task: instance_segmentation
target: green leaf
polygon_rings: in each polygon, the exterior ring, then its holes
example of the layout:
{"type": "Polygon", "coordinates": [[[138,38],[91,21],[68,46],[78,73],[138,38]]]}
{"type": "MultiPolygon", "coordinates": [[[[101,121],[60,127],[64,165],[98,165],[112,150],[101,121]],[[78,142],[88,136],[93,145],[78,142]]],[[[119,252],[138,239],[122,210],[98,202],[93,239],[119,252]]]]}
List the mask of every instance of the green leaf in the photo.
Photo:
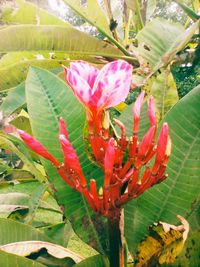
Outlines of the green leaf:
{"type": "Polygon", "coordinates": [[[16,118],[10,121],[9,123],[13,125],[17,128],[27,132],[27,133],[32,134],[32,132],[29,119],[28,113],[24,110],[22,109],[20,113],[18,114],[16,118]]]}
{"type": "MultiPolygon", "coordinates": [[[[26,94],[28,110],[33,133],[36,138],[62,163],[63,158],[58,140],[59,124],[59,119],[62,115],[66,122],[69,134],[69,139],[72,143],[79,157],[83,170],[83,171],[88,179],[92,177],[96,179],[98,183],[102,181],[102,171],[95,165],[90,162],[85,151],[82,132],[85,122],[85,113],[82,107],[75,98],[74,95],[64,82],[51,73],[47,71],[37,68],[31,68],[28,75],[26,83],[26,94]]],[[[84,241],[102,252],[105,245],[106,239],[103,233],[106,232],[101,218],[91,211],[82,195],[69,187],[59,176],[55,168],[50,164],[45,161],[44,163],[48,174],[48,178],[55,188],[55,196],[59,204],[63,206],[68,219],[69,218],[76,232],[84,241]],[[101,232],[101,238],[98,234],[99,229],[101,232]]]]}
{"type": "Polygon", "coordinates": [[[68,25],[68,23],[61,20],[57,17],[56,16],[51,14],[45,10],[40,8],[36,5],[32,3],[22,0],[17,0],[15,4],[16,4],[13,11],[11,8],[9,13],[8,10],[6,16],[5,15],[5,11],[3,9],[2,19],[1,19],[4,23],[9,24],[32,24],[49,25],[68,25]]]}
{"type": "Polygon", "coordinates": [[[11,182],[6,184],[5,183],[0,183],[1,187],[0,188],[0,199],[1,211],[0,217],[6,218],[6,217],[14,219],[23,222],[26,220],[26,216],[32,215],[32,210],[34,214],[34,220],[31,224],[38,227],[44,226],[48,226],[51,224],[57,224],[62,222],[62,216],[61,211],[54,198],[46,191],[42,198],[35,196],[35,192],[37,193],[38,189],[42,185],[35,180],[24,181],[24,183],[20,178],[20,183],[14,185],[11,182]]]}
{"type": "Polygon", "coordinates": [[[59,26],[44,26],[22,25],[17,26],[11,26],[4,28],[0,30],[0,52],[19,51],[60,51],[66,51],[69,55],[90,56],[99,56],[118,57],[122,55],[117,49],[107,43],[80,31],[70,26],[69,27],[59,26]],[[30,31],[31,33],[31,39],[30,36],[30,31]]]}
{"type": "Polygon", "coordinates": [[[141,12],[142,4],[141,6],[141,1],[137,0],[133,1],[129,0],[125,0],[128,8],[131,10],[132,10],[133,15],[132,16],[132,20],[134,32],[138,32],[144,27],[144,23],[141,12]]]}
{"type": "Polygon", "coordinates": [[[174,23],[160,18],[156,18],[149,23],[137,34],[136,39],[138,40],[139,44],[138,48],[136,48],[137,53],[139,53],[139,58],[142,64],[144,59],[146,63],[150,69],[151,73],[153,73],[163,66],[167,65],[173,59],[177,52],[183,49],[198,28],[199,23],[197,22],[192,25],[189,29],[185,30],[183,26],[178,23],[174,23]]]}
{"type": "MultiPolygon", "coordinates": [[[[34,259],[39,260],[39,257],[42,256],[42,249],[45,255],[46,254],[53,256],[55,258],[60,259],[64,259],[68,258],[72,258],[74,262],[79,262],[82,258],[73,252],[63,247],[49,242],[41,241],[35,241],[30,240],[32,241],[26,241],[10,243],[3,246],[0,246],[0,250],[2,250],[6,252],[12,253],[19,256],[24,256],[28,257],[32,254],[34,254],[34,259]]],[[[64,265],[64,261],[63,264],[58,266],[68,267],[73,265],[64,265]]]]}
{"type": "Polygon", "coordinates": [[[86,6],[81,4],[79,0],[64,0],[64,2],[68,5],[76,12],[88,22],[92,25],[94,26],[101,31],[103,31],[107,33],[109,35],[111,35],[107,18],[106,18],[105,14],[102,9],[101,9],[97,0],[87,0],[86,6]]]}
{"type": "Polygon", "coordinates": [[[173,264],[174,265],[168,266],[171,267],[177,267],[181,266],[188,267],[198,266],[198,265],[200,261],[199,249],[200,247],[200,234],[198,230],[197,230],[195,231],[194,231],[189,234],[189,238],[187,239],[182,253],[181,254],[173,264]]]}
{"type": "Polygon", "coordinates": [[[8,95],[5,99],[0,107],[0,109],[3,113],[4,116],[8,116],[12,114],[14,112],[19,108],[25,104],[25,87],[24,82],[20,84],[15,88],[11,89],[8,95]]]}
{"type": "Polygon", "coordinates": [[[9,243],[17,242],[22,241],[35,240],[51,242],[51,239],[41,232],[33,227],[13,220],[0,218],[0,245],[5,245],[9,243]]]}
{"type": "Polygon", "coordinates": [[[95,267],[93,266],[98,267],[110,267],[109,262],[107,258],[101,255],[96,255],[91,257],[90,257],[84,260],[79,263],[75,264],[74,267],[95,267]]]}
{"type": "MultiPolygon", "coordinates": [[[[10,137],[0,133],[0,148],[12,150],[11,151],[14,153],[26,164],[28,168],[31,172],[37,179],[41,181],[45,181],[46,179],[36,167],[35,167],[33,162],[29,154],[29,157],[28,158],[26,153],[25,155],[22,151],[23,144],[20,149],[20,151],[17,147],[11,140],[13,139],[14,141],[14,137],[10,137]]],[[[17,141],[20,142],[20,141],[21,140],[17,141]]],[[[19,143],[18,144],[19,146],[19,143]]]]}
{"type": "Polygon", "coordinates": [[[43,267],[46,266],[42,264],[28,259],[23,257],[18,256],[13,254],[8,253],[0,250],[0,266],[7,267],[19,266],[22,267],[43,267]]]}
{"type": "Polygon", "coordinates": [[[124,53],[124,55],[130,56],[130,55],[123,45],[114,39],[109,28],[108,20],[107,22],[105,15],[105,14],[101,9],[97,0],[87,0],[86,6],[82,5],[79,0],[64,0],[65,3],[74,11],[85,20],[90,24],[96,27],[98,31],[104,35],[124,53]]]}
{"type": "MultiPolygon", "coordinates": [[[[26,79],[27,74],[30,66],[36,66],[44,68],[49,69],[60,67],[62,63],[63,64],[67,65],[69,61],[63,60],[49,59],[45,59],[43,60],[27,60],[16,63],[5,68],[1,68],[0,71],[0,91],[8,89],[16,86],[26,79]]],[[[21,87],[21,94],[23,89],[21,87]]]]}
{"type": "Polygon", "coordinates": [[[41,230],[45,232],[44,233],[54,241],[54,243],[58,244],[62,246],[67,247],[69,240],[71,236],[72,232],[71,224],[68,222],[64,223],[61,223],[42,228],[41,230]]]}
{"type": "Polygon", "coordinates": [[[199,199],[200,183],[199,177],[200,167],[200,129],[199,125],[200,117],[199,107],[200,99],[200,86],[198,86],[189,93],[176,104],[166,115],[160,125],[165,121],[169,123],[170,134],[172,141],[172,152],[166,173],[170,176],[162,183],[151,188],[140,197],[130,202],[125,208],[125,234],[131,254],[134,254],[137,245],[145,235],[148,226],[154,222],[159,220],[166,221],[171,224],[176,223],[176,215],[179,214],[184,217],[190,222],[190,217],[194,209],[196,209],[196,205],[192,205],[199,199]]]}

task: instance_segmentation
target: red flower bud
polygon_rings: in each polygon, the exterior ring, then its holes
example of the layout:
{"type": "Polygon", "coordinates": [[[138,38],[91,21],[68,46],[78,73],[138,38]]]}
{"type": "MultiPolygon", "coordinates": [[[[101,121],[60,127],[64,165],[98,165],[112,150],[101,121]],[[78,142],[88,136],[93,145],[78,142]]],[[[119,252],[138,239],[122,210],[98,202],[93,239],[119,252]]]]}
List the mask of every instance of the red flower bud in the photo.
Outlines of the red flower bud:
{"type": "Polygon", "coordinates": [[[56,160],[54,156],[50,154],[42,144],[36,139],[27,133],[23,131],[18,129],[17,131],[20,136],[26,145],[33,151],[39,155],[45,158],[50,161],[57,167],[61,166],[60,165],[60,163],[56,160]]]}
{"type": "Polygon", "coordinates": [[[149,152],[153,149],[153,144],[156,132],[156,127],[155,125],[151,127],[144,136],[138,149],[138,158],[143,159],[144,159],[149,152]]]}
{"type": "Polygon", "coordinates": [[[104,164],[105,177],[104,182],[104,186],[106,187],[110,185],[110,178],[112,174],[113,170],[113,168],[115,161],[115,142],[114,138],[110,138],[110,140],[108,142],[107,148],[105,153],[104,164]]]}
{"type": "Polygon", "coordinates": [[[78,174],[80,181],[81,185],[84,186],[86,185],[86,181],[82,172],[78,157],[77,156],[75,151],[73,147],[69,141],[64,135],[60,135],[59,138],[63,152],[64,158],[64,165],[66,169],[67,170],[72,169],[72,172],[74,172],[78,174]]]}
{"type": "Polygon", "coordinates": [[[136,100],[134,105],[133,112],[134,123],[133,132],[136,133],[138,132],[139,124],[141,109],[143,101],[145,94],[145,93],[146,92],[142,91],[136,100]]]}
{"type": "Polygon", "coordinates": [[[157,145],[156,157],[155,162],[160,163],[162,163],[164,161],[166,154],[166,153],[170,153],[167,151],[167,146],[170,139],[169,140],[168,125],[167,123],[164,123],[161,130],[158,138],[157,145]]]}

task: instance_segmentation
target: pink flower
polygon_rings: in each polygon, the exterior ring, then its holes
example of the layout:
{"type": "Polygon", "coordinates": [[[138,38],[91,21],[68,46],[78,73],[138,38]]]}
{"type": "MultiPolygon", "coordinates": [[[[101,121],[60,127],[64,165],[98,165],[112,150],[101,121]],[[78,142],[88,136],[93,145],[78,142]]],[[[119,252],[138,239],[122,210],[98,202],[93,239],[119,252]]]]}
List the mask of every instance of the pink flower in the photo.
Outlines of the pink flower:
{"type": "Polygon", "coordinates": [[[132,66],[125,61],[121,60],[117,60],[107,64],[100,70],[99,70],[94,67],[83,61],[78,61],[70,63],[70,68],[65,67],[66,79],[67,83],[72,89],[74,93],[79,100],[87,109],[92,114],[96,115],[101,111],[108,108],[115,106],[124,101],[127,96],[129,92],[130,87],[132,78],[132,66]]]}

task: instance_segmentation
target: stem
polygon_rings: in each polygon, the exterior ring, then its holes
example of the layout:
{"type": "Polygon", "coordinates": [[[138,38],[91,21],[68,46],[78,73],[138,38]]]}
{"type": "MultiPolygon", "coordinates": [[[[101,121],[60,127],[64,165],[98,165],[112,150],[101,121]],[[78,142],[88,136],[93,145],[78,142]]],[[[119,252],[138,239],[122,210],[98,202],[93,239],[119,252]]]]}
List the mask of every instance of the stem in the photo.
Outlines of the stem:
{"type": "Polygon", "coordinates": [[[119,209],[121,210],[117,210],[111,217],[108,217],[108,224],[109,240],[110,252],[109,250],[110,267],[124,267],[124,220],[124,216],[123,209],[119,209]]]}

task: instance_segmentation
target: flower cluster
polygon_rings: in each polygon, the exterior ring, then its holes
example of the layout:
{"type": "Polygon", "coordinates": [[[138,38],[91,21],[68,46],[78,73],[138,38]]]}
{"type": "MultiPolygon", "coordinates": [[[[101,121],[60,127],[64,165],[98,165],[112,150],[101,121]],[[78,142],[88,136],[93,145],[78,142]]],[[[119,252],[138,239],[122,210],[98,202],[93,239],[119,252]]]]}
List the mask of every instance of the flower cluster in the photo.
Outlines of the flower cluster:
{"type": "Polygon", "coordinates": [[[145,94],[141,92],[134,105],[133,112],[133,133],[131,137],[126,137],[126,129],[122,122],[116,119],[114,121],[116,125],[120,128],[121,133],[120,137],[115,136],[111,128],[107,109],[116,105],[125,100],[128,94],[131,82],[132,72],[132,66],[123,60],[117,60],[104,66],[100,71],[92,66],[83,61],[79,61],[71,63],[70,68],[65,68],[66,80],[69,85],[79,100],[85,106],[86,110],[88,126],[88,137],[94,157],[97,162],[102,168],[105,174],[103,187],[98,191],[95,179],[90,179],[89,186],[81,168],[80,162],[72,145],[68,139],[68,132],[64,120],[60,118],[60,128],[59,139],[63,153],[64,163],[62,164],[49,153],[35,138],[20,130],[17,131],[25,143],[34,151],[41,156],[51,161],[67,184],[84,195],[92,209],[106,217],[112,216],[115,211],[119,209],[130,200],[137,197],[150,187],[161,182],[166,178],[165,171],[166,167],[171,151],[171,141],[169,136],[167,123],[163,124],[155,146],[155,139],[157,127],[154,101],[152,95],[149,99],[148,104],[148,115],[150,123],[150,128],[139,143],[138,136],[141,109],[145,94]],[[149,162],[153,162],[151,167],[149,162]]]}

